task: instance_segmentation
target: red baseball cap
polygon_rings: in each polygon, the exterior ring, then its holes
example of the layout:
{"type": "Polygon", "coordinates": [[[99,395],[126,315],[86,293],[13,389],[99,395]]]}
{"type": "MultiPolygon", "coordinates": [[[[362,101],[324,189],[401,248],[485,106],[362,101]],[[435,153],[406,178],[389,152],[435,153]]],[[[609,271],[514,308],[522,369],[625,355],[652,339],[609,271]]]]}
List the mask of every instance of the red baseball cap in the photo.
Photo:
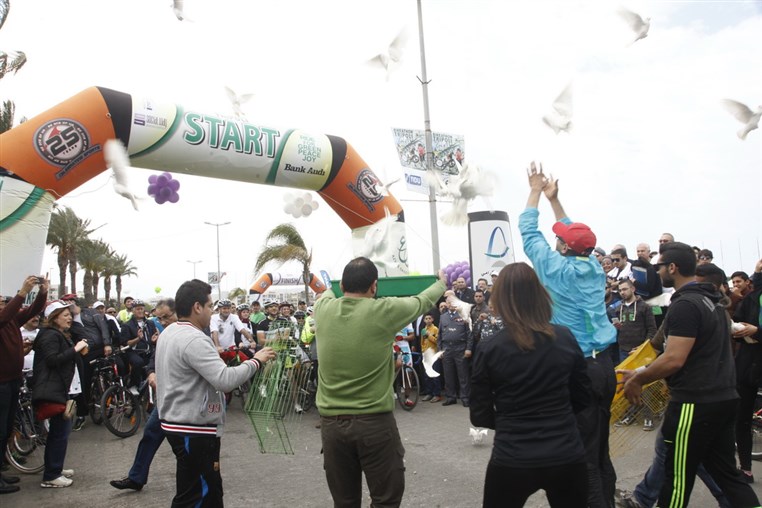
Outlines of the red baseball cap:
{"type": "Polygon", "coordinates": [[[578,222],[567,224],[560,222],[556,222],[552,228],[553,232],[562,240],[574,251],[578,253],[585,253],[596,246],[597,239],[595,235],[587,225],[578,222]]]}
{"type": "Polygon", "coordinates": [[[61,297],[60,300],[65,301],[74,301],[78,300],[78,298],[76,294],[66,294],[61,297]]]}

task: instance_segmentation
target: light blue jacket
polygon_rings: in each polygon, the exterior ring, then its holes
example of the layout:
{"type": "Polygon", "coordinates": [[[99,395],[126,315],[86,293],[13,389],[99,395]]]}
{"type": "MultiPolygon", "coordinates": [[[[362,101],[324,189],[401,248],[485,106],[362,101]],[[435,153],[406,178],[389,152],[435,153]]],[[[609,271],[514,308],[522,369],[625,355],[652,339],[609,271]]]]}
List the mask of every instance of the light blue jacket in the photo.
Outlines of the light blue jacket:
{"type": "MultiPolygon", "coordinates": [[[[562,255],[550,246],[543,235],[538,229],[539,212],[537,208],[526,208],[520,215],[519,228],[523,243],[524,252],[531,261],[540,280],[551,295],[553,302],[553,315],[550,322],[568,327],[575,337],[585,356],[590,357],[595,352],[601,351],[616,341],[616,330],[607,317],[604,301],[606,277],[600,264],[592,257],[574,257],[562,255]]],[[[560,220],[568,225],[572,222],[566,217],[560,220]]]]}

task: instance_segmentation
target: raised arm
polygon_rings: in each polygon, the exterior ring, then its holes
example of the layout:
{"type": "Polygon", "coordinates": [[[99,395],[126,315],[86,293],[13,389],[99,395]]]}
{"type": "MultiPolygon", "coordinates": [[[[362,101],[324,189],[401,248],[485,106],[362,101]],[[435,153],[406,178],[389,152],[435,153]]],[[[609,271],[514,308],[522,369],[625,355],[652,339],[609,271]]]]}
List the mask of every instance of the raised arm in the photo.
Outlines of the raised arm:
{"type": "Polygon", "coordinates": [[[527,170],[528,181],[530,187],[530,191],[526,206],[528,208],[538,208],[540,198],[547,183],[547,179],[543,173],[542,166],[543,165],[539,164],[539,170],[536,164],[532,162],[527,170]]]}
{"type": "Polygon", "coordinates": [[[554,179],[550,174],[543,191],[550,203],[555,216],[556,221],[559,221],[567,216],[558,197],[558,179],[554,179]]]}

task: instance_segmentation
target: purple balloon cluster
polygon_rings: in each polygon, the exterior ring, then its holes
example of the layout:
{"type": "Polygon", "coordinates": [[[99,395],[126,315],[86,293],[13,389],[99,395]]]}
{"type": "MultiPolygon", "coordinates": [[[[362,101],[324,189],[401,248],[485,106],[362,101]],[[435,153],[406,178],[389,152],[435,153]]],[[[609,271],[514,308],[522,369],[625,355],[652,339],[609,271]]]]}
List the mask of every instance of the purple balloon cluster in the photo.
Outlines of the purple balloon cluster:
{"type": "Polygon", "coordinates": [[[159,175],[151,175],[148,179],[149,182],[148,191],[149,196],[152,196],[157,204],[163,204],[167,202],[175,203],[179,201],[179,196],[177,192],[180,187],[180,182],[174,179],[170,173],[166,172],[159,175]]]}
{"type": "Polygon", "coordinates": [[[463,277],[466,281],[467,285],[470,287],[472,283],[470,266],[467,261],[461,261],[446,266],[443,270],[447,277],[448,283],[448,287],[451,287],[453,282],[459,277],[463,277]]]}

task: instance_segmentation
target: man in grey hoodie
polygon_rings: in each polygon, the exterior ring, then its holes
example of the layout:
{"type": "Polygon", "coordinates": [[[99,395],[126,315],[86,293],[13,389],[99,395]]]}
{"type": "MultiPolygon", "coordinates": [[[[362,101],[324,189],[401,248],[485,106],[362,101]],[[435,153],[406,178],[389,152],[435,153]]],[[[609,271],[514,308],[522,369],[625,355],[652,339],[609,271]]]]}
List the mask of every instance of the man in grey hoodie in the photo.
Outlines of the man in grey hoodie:
{"type": "Polygon", "coordinates": [[[165,329],[156,348],[157,406],[162,427],[177,459],[176,478],[177,491],[172,503],[173,508],[197,506],[208,507],[221,507],[223,494],[219,460],[220,452],[220,441],[223,431],[225,411],[224,393],[231,391],[251,377],[266,362],[276,356],[271,347],[264,348],[239,366],[229,367],[220,358],[212,341],[202,330],[209,326],[212,312],[211,285],[196,279],[183,283],[177,291],[175,302],[178,321],[165,329]]]}

